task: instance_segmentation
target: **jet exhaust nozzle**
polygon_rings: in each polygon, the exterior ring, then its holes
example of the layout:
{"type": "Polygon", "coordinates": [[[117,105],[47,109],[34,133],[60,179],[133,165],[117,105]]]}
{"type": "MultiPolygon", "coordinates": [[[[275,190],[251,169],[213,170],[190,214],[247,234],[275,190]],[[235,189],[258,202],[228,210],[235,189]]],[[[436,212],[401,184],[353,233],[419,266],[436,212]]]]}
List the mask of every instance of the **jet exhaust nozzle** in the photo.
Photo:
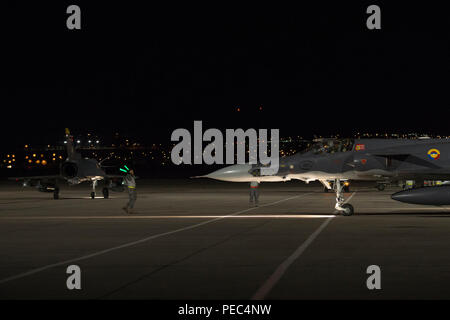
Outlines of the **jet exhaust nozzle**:
{"type": "Polygon", "coordinates": [[[406,203],[428,205],[450,205],[450,186],[436,186],[434,187],[424,187],[413,189],[406,190],[395,193],[390,197],[394,200],[406,203]]]}
{"type": "Polygon", "coordinates": [[[74,178],[76,177],[78,172],[78,165],[72,162],[64,162],[61,168],[61,175],[65,177],[66,178],[74,178]]]}

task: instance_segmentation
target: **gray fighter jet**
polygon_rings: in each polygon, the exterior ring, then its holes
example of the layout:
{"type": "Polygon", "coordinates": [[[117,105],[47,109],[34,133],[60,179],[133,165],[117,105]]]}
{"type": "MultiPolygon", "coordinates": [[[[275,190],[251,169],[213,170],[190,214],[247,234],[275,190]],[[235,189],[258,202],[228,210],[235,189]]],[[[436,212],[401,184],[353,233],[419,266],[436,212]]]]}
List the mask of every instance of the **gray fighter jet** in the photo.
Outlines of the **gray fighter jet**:
{"type": "MultiPolygon", "coordinates": [[[[400,181],[413,180],[423,183],[424,180],[450,180],[450,140],[442,139],[418,139],[414,140],[398,139],[318,139],[302,152],[280,159],[280,166],[277,174],[268,176],[261,175],[261,165],[238,164],[222,168],[203,177],[232,182],[275,182],[296,179],[308,182],[319,180],[327,190],[333,189],[336,193],[336,209],[344,215],[352,215],[355,211],[351,204],[345,203],[344,192],[344,181],[353,180],[376,181],[379,190],[383,190],[386,184],[400,181]]],[[[450,185],[440,187],[428,187],[402,191],[392,195],[392,199],[404,202],[435,205],[450,204],[450,185]]]]}
{"type": "Polygon", "coordinates": [[[52,192],[54,199],[59,199],[59,192],[58,181],[64,181],[71,185],[76,185],[86,181],[92,184],[91,198],[94,199],[96,195],[96,188],[98,181],[103,180],[104,184],[102,191],[104,199],[109,197],[109,190],[121,192],[125,189],[122,185],[123,175],[107,175],[100,164],[96,159],[82,158],[81,154],[75,151],[73,136],[70,133],[69,129],[65,129],[67,152],[67,159],[60,165],[60,175],[39,176],[21,177],[13,177],[8,180],[23,181],[22,185],[25,187],[36,187],[39,192],[52,192]]]}

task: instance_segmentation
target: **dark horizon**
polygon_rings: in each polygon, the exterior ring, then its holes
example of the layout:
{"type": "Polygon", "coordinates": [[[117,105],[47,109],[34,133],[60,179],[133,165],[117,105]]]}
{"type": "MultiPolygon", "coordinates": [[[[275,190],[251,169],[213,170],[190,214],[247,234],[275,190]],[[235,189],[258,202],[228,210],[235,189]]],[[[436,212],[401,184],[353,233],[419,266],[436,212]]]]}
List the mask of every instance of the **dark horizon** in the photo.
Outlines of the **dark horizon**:
{"type": "Polygon", "coordinates": [[[5,93],[1,95],[4,120],[0,129],[0,142],[6,146],[19,146],[24,143],[60,137],[66,126],[76,132],[91,131],[106,135],[117,131],[154,142],[169,142],[171,133],[176,128],[192,128],[194,120],[202,120],[205,128],[279,128],[281,136],[298,135],[310,137],[314,134],[350,136],[356,132],[423,132],[446,135],[450,134],[446,113],[449,105],[446,85],[449,68],[449,36],[435,10],[413,7],[400,9],[382,5],[382,30],[369,31],[365,26],[365,5],[339,7],[326,5],[293,11],[284,8],[283,13],[269,10],[251,14],[211,10],[205,14],[187,12],[182,8],[156,8],[82,5],[82,31],[68,31],[65,26],[65,10],[67,3],[57,5],[12,5],[3,24],[6,52],[3,71],[5,93]]]}

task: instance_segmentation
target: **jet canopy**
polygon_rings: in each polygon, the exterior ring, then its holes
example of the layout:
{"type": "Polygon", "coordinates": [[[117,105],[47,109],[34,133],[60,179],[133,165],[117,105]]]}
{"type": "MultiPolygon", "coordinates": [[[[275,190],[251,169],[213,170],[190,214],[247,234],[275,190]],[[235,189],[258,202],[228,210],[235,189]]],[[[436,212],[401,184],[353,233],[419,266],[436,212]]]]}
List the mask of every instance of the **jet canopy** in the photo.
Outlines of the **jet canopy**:
{"type": "Polygon", "coordinates": [[[343,152],[352,151],[354,143],[354,139],[316,139],[302,152],[305,153],[310,152],[314,154],[329,154],[339,152],[343,152]]]}

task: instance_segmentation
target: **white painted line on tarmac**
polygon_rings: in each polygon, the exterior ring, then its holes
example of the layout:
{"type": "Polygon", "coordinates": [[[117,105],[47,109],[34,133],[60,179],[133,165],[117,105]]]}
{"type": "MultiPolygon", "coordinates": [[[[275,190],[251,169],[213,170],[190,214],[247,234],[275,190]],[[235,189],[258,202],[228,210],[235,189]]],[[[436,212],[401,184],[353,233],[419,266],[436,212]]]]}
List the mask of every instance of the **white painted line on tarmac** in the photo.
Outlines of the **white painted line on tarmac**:
{"type": "MultiPolygon", "coordinates": [[[[282,277],[295,260],[299,258],[308,247],[317,237],[335,216],[332,216],[327,219],[296,249],[286,260],[282,262],[272,274],[265,282],[256,292],[251,299],[254,300],[263,300],[282,277]]],[[[356,193],[355,191],[352,195],[345,200],[345,203],[349,201],[356,193]]]]}
{"type": "Polygon", "coordinates": [[[286,201],[311,194],[312,193],[307,193],[299,195],[280,200],[267,204],[242,210],[228,215],[223,217],[219,217],[196,224],[166,232],[154,235],[135,241],[127,243],[117,246],[99,251],[83,256],[63,261],[48,265],[38,268],[16,275],[5,278],[0,280],[0,284],[15,280],[31,275],[56,267],[61,266],[68,265],[79,261],[84,260],[95,257],[121,249],[133,246],[139,244],[162,237],[174,234],[180,232],[190,230],[213,222],[232,216],[237,215],[259,208],[274,205],[286,201]]]}
{"type": "Polygon", "coordinates": [[[334,217],[334,215],[306,214],[284,214],[272,215],[268,214],[266,215],[232,215],[234,216],[226,215],[165,215],[143,216],[67,216],[63,217],[59,216],[26,217],[4,217],[0,218],[0,220],[81,220],[104,219],[151,219],[210,219],[214,218],[233,219],[258,218],[261,219],[267,218],[274,219],[291,219],[314,218],[325,218],[334,217]]]}
{"type": "Polygon", "coordinates": [[[334,216],[325,220],[314,233],[311,234],[306,241],[301,244],[294,252],[293,254],[286,259],[283,263],[279,265],[275,271],[257,291],[253,296],[251,300],[263,300],[271,290],[278,282],[290,266],[307,248],[334,217],[334,216]]]}

